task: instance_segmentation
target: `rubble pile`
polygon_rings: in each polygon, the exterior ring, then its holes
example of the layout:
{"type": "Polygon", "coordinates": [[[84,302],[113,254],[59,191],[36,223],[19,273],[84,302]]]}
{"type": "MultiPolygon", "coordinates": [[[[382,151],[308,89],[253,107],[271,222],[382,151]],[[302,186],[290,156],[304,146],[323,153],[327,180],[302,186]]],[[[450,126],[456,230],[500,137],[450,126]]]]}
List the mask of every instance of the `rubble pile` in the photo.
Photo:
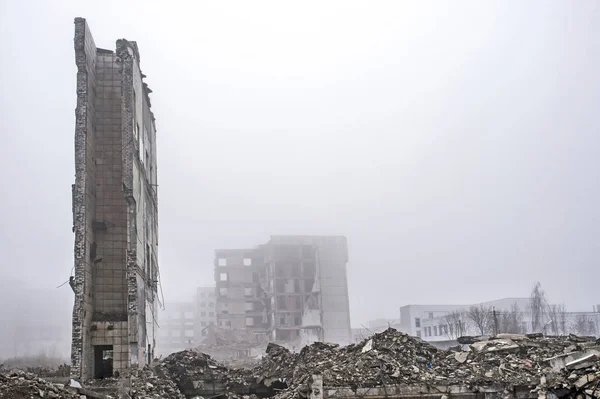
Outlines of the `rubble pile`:
{"type": "Polygon", "coordinates": [[[437,368],[452,368],[452,362],[448,361],[442,352],[419,339],[393,329],[389,329],[359,343],[341,347],[337,345],[317,342],[305,347],[297,354],[291,353],[282,347],[271,347],[259,365],[253,371],[256,378],[260,380],[269,380],[282,379],[291,387],[298,386],[306,383],[312,374],[322,374],[324,386],[368,387],[386,384],[415,383],[434,381],[438,380],[439,374],[437,368]]]}
{"type": "Polygon", "coordinates": [[[157,367],[157,371],[174,382],[182,392],[187,392],[197,389],[202,388],[202,385],[211,385],[217,382],[229,386],[235,384],[247,384],[246,379],[249,375],[249,371],[240,370],[236,373],[232,373],[229,369],[216,361],[206,354],[192,350],[186,350],[174,353],[166,357],[157,367]]]}
{"type": "Polygon", "coordinates": [[[13,399],[36,398],[79,399],[80,395],[61,384],[54,384],[40,378],[33,374],[19,370],[15,370],[5,374],[0,374],[0,398],[13,399]]]}
{"type": "Polygon", "coordinates": [[[230,358],[220,359],[219,362],[220,363],[228,368],[233,370],[240,369],[245,369],[250,370],[257,366],[260,362],[261,357],[252,358],[250,357],[243,357],[241,358],[230,358]]]}
{"type": "MultiPolygon", "coordinates": [[[[468,351],[454,352],[450,351],[447,357],[453,357],[456,362],[455,367],[455,373],[460,373],[465,381],[479,384],[504,382],[513,385],[517,385],[566,387],[571,385],[563,377],[565,363],[564,359],[573,359],[592,354],[592,360],[595,356],[594,352],[600,353],[600,342],[596,342],[595,338],[582,338],[571,335],[567,337],[544,337],[540,334],[519,335],[515,334],[499,334],[498,336],[485,339],[472,339],[468,351]]],[[[586,365],[593,367],[592,362],[586,365]]],[[[466,342],[464,338],[458,341],[466,342]]]]}
{"type": "Polygon", "coordinates": [[[403,385],[460,385],[472,388],[502,384],[509,386],[523,386],[540,391],[548,390],[577,391],[588,389],[595,384],[599,387],[594,397],[600,396],[600,342],[594,338],[566,337],[544,337],[540,334],[523,335],[501,334],[495,337],[467,337],[461,341],[471,345],[440,351],[424,341],[393,329],[389,329],[357,344],[341,347],[331,344],[317,343],[304,347],[299,354],[291,353],[282,347],[270,345],[267,355],[253,371],[254,377],[266,384],[279,379],[284,381],[291,388],[280,397],[294,397],[308,389],[311,374],[322,374],[323,386],[356,388],[398,384],[403,385]],[[561,362],[568,364],[578,359],[577,370],[573,371],[575,366],[556,365],[561,362]]]}
{"type": "Polygon", "coordinates": [[[35,366],[37,367],[27,367],[25,371],[36,375],[40,377],[70,377],[70,366],[66,364],[62,364],[57,367],[35,366]]]}
{"type": "MultiPolygon", "coordinates": [[[[287,382],[292,380],[294,369],[300,358],[299,354],[290,352],[287,348],[277,344],[269,343],[266,349],[266,355],[260,361],[258,365],[251,370],[251,374],[258,382],[262,382],[269,386],[271,381],[277,380],[287,382]]],[[[238,370],[236,371],[239,373],[242,371],[238,370]]]]}
{"type": "Polygon", "coordinates": [[[553,380],[543,378],[540,384],[536,387],[536,391],[543,393],[551,392],[558,396],[562,393],[564,397],[570,393],[574,393],[586,396],[577,396],[583,398],[600,398],[600,359],[596,354],[588,355],[583,358],[584,362],[581,364],[568,365],[561,370],[561,375],[553,380]]]}
{"type": "MultiPolygon", "coordinates": [[[[231,398],[276,396],[280,399],[305,398],[309,396],[312,375],[321,375],[324,388],[347,387],[354,391],[392,385],[422,387],[462,386],[477,392],[483,387],[522,387],[543,398],[551,394],[557,397],[600,398],[600,340],[592,337],[545,337],[540,334],[501,334],[491,337],[462,337],[458,340],[461,345],[449,350],[439,350],[425,341],[390,328],[358,343],[342,347],[337,345],[318,342],[304,347],[298,354],[272,342],[267,347],[266,354],[253,369],[230,369],[206,354],[193,350],[187,350],[171,354],[153,368],[133,369],[121,377],[129,380],[128,389],[131,397],[179,399],[202,392],[207,397],[224,394],[231,398]]],[[[22,370],[0,375],[0,398],[42,397],[47,398],[78,398],[72,391],[59,384],[52,384],[22,370]]],[[[117,379],[102,380],[103,385],[117,379]]],[[[103,386],[89,386],[98,390],[103,386]]]]}
{"type": "Polygon", "coordinates": [[[560,397],[560,393],[567,397],[568,392],[576,394],[578,398],[600,398],[600,339],[596,339],[592,337],[581,338],[583,337],[569,336],[568,341],[572,344],[565,348],[564,353],[544,360],[549,365],[555,373],[550,378],[546,375],[541,378],[540,384],[536,387],[536,391],[544,394],[550,391],[560,397]]]}
{"type": "Polygon", "coordinates": [[[134,398],[144,398],[148,399],[152,398],[163,399],[185,399],[185,397],[180,391],[175,383],[171,379],[160,377],[151,369],[145,366],[143,369],[132,369],[130,376],[130,395],[134,398]]]}
{"type": "Polygon", "coordinates": [[[69,377],[70,373],[70,366],[67,364],[36,364],[25,362],[27,361],[15,362],[7,361],[7,362],[0,364],[0,372],[9,372],[13,370],[21,370],[35,375],[39,377],[69,377]]]}

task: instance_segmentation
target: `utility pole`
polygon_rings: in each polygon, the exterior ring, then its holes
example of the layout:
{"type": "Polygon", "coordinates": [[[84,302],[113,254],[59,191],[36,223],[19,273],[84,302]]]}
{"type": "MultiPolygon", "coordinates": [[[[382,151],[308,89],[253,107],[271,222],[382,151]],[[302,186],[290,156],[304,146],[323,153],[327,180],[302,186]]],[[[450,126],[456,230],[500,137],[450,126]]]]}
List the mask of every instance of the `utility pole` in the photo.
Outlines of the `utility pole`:
{"type": "Polygon", "coordinates": [[[496,315],[495,307],[493,307],[492,314],[493,314],[494,328],[494,335],[497,335],[498,333],[498,328],[499,330],[498,324],[497,313],[496,315]]]}

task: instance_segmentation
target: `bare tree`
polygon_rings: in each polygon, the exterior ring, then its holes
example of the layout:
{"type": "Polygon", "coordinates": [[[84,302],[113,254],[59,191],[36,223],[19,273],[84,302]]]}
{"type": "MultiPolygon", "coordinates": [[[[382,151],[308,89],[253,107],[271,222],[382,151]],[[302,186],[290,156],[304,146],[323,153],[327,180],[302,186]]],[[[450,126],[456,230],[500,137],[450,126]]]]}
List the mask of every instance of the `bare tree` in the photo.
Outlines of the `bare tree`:
{"type": "Polygon", "coordinates": [[[573,329],[576,334],[584,336],[591,335],[595,334],[595,324],[593,320],[586,315],[577,315],[573,323],[573,329]]]}
{"type": "Polygon", "coordinates": [[[484,335],[491,332],[493,325],[492,309],[481,304],[471,306],[467,314],[468,319],[472,322],[475,328],[477,328],[481,335],[484,335]]]}
{"type": "Polygon", "coordinates": [[[512,303],[510,311],[501,312],[498,318],[498,322],[499,326],[498,332],[503,333],[509,333],[516,334],[523,333],[523,314],[516,303],[512,303]]]}
{"type": "Polygon", "coordinates": [[[444,317],[444,321],[446,325],[445,332],[446,337],[452,340],[454,340],[464,335],[466,331],[467,325],[467,314],[463,311],[455,310],[450,313],[444,317]]]}
{"type": "Polygon", "coordinates": [[[554,335],[567,335],[567,327],[566,308],[564,304],[559,305],[548,305],[548,315],[551,320],[550,326],[551,330],[554,335]]]}
{"type": "Polygon", "coordinates": [[[589,335],[596,336],[598,336],[599,331],[598,330],[598,325],[597,321],[596,321],[591,318],[590,318],[588,322],[588,329],[589,335]]]}
{"type": "Polygon", "coordinates": [[[535,332],[542,329],[547,310],[547,306],[546,293],[542,288],[540,282],[536,282],[532,290],[530,297],[531,302],[530,304],[531,308],[532,320],[532,331],[535,332]]]}
{"type": "Polygon", "coordinates": [[[572,329],[577,335],[590,336],[590,335],[597,336],[599,332],[598,329],[598,320],[595,320],[595,317],[590,315],[581,314],[576,316],[572,324],[572,329]]]}

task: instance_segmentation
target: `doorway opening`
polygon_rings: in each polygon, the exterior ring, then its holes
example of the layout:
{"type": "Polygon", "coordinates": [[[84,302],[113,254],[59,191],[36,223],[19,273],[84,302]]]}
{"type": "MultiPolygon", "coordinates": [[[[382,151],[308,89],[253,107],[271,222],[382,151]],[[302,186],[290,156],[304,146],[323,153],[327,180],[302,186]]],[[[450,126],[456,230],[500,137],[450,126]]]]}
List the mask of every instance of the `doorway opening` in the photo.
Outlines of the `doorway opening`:
{"type": "Polygon", "coordinates": [[[109,378],[113,377],[113,345],[94,345],[94,379],[100,379],[109,378]]]}

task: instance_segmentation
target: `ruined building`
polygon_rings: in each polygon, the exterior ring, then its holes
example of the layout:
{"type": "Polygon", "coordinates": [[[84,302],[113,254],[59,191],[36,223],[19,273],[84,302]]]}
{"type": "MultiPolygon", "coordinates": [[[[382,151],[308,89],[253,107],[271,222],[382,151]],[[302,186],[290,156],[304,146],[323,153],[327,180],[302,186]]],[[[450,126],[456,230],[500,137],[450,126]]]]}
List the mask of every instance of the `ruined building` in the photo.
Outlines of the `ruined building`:
{"type": "Polygon", "coordinates": [[[75,144],[75,183],[72,188],[73,200],[73,230],[75,234],[74,269],[75,275],[71,282],[75,295],[72,323],[71,371],[73,378],[82,379],[105,377],[126,368],[150,362],[155,350],[158,272],[156,132],[154,118],[150,109],[149,88],[143,81],[144,76],[140,69],[140,57],[136,43],[122,39],[116,42],[116,51],[97,48],[85,20],[78,17],[75,21],[75,50],[77,70],[77,94],[75,144]]]}
{"type": "Polygon", "coordinates": [[[252,249],[215,250],[215,277],[217,292],[217,322],[219,327],[237,330],[246,330],[265,335],[271,340],[294,342],[301,346],[317,341],[323,341],[344,344],[350,343],[351,337],[346,268],[348,260],[346,237],[328,236],[272,236],[268,243],[252,249]]]}
{"type": "Polygon", "coordinates": [[[166,355],[187,349],[196,347],[207,339],[209,332],[209,326],[215,326],[215,288],[203,286],[197,288],[195,297],[189,301],[166,302],[163,310],[160,314],[161,325],[158,343],[159,355],[166,355]]]}

